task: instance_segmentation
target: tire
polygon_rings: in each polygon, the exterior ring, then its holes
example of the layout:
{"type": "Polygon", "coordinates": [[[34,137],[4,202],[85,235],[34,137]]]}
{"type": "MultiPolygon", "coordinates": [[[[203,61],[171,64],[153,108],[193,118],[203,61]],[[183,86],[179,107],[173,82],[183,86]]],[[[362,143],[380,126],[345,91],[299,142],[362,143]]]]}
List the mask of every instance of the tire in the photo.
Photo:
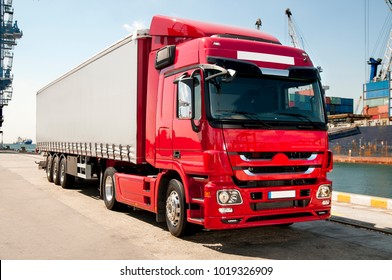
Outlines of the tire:
{"type": "Polygon", "coordinates": [[[75,177],[72,175],[66,173],[67,167],[67,161],[66,157],[62,157],[60,162],[59,175],[59,179],[61,187],[65,189],[69,189],[72,188],[75,181],[75,177]]]}
{"type": "Polygon", "coordinates": [[[53,159],[52,155],[48,155],[46,159],[46,175],[48,182],[52,183],[53,181],[52,171],[53,163],[53,159]]]}
{"type": "Polygon", "coordinates": [[[165,213],[166,219],[166,223],[169,231],[173,236],[178,237],[185,235],[188,226],[186,214],[184,189],[183,184],[179,180],[173,179],[169,181],[166,198],[166,208],[165,213]]]}
{"type": "Polygon", "coordinates": [[[106,208],[110,210],[114,210],[118,209],[120,204],[116,201],[116,185],[114,175],[118,172],[113,167],[109,167],[105,170],[102,183],[102,188],[103,198],[106,208]]]}
{"type": "Polygon", "coordinates": [[[52,169],[52,175],[53,181],[56,185],[60,185],[60,160],[59,156],[55,156],[53,160],[52,169]]]}

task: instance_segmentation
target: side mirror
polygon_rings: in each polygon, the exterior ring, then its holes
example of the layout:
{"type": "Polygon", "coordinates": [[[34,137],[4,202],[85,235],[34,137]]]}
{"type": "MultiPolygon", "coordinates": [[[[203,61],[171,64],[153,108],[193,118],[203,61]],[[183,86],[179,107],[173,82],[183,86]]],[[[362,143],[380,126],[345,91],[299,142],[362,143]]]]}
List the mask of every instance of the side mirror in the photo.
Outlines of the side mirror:
{"type": "Polygon", "coordinates": [[[158,70],[162,69],[166,67],[170,66],[174,64],[175,56],[176,45],[171,45],[162,48],[157,51],[155,62],[155,68],[158,70]]]}
{"type": "Polygon", "coordinates": [[[178,110],[177,114],[179,119],[193,119],[194,115],[193,108],[193,97],[194,81],[193,77],[185,77],[187,78],[182,78],[178,80],[178,110]]]}
{"type": "Polygon", "coordinates": [[[210,80],[217,77],[222,77],[222,81],[225,82],[230,82],[235,78],[237,73],[235,70],[231,69],[225,70],[227,69],[221,68],[222,70],[218,69],[221,71],[217,73],[207,77],[205,80],[206,81],[210,80]]]}
{"type": "Polygon", "coordinates": [[[236,71],[232,69],[228,69],[227,71],[227,75],[224,76],[222,80],[223,82],[227,82],[227,83],[232,81],[236,76],[237,72],[236,71]]]}

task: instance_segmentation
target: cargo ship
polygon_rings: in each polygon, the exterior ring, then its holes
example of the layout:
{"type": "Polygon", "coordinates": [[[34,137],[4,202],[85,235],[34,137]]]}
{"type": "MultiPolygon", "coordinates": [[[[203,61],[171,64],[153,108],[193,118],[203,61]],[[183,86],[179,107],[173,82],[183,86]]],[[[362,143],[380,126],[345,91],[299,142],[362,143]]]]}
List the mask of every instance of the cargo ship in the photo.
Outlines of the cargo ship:
{"type": "Polygon", "coordinates": [[[355,126],[334,130],[330,130],[329,135],[329,139],[330,149],[333,151],[334,155],[368,157],[392,157],[392,125],[386,125],[384,126],[355,126]]]}
{"type": "Polygon", "coordinates": [[[33,139],[25,138],[18,137],[17,141],[13,143],[16,144],[24,144],[28,145],[32,144],[33,141],[31,140],[33,139]]]}
{"type": "MultiPolygon", "coordinates": [[[[388,29],[386,24],[382,30],[379,38],[383,37],[387,39],[383,59],[370,57],[366,64],[370,65],[369,80],[363,86],[363,91],[354,109],[351,113],[340,115],[335,115],[331,114],[329,117],[329,137],[330,147],[336,155],[360,156],[365,157],[392,157],[392,82],[391,78],[392,54],[392,25],[390,24],[388,29]],[[361,112],[358,108],[362,108],[361,112]]],[[[385,1],[390,12],[392,10],[392,0],[385,1]]],[[[389,20],[392,13],[388,13],[389,20]]]]}
{"type": "Polygon", "coordinates": [[[329,115],[329,137],[330,147],[333,151],[335,155],[358,156],[363,157],[392,157],[392,95],[390,73],[383,79],[376,76],[371,76],[369,82],[364,84],[363,89],[363,95],[359,100],[354,113],[338,114],[333,114],[329,115]],[[358,110],[360,101],[363,101],[361,114],[355,114],[358,110]]]}

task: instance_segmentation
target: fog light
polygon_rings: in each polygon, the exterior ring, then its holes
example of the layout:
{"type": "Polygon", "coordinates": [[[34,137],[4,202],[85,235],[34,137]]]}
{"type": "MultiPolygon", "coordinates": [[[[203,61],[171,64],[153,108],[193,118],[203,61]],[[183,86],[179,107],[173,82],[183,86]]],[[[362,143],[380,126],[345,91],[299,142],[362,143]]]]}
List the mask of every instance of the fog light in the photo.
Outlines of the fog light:
{"type": "Polygon", "coordinates": [[[236,224],[241,222],[241,219],[222,219],[221,222],[225,224],[236,224]]]}
{"type": "Polygon", "coordinates": [[[218,204],[223,205],[234,205],[241,204],[242,202],[242,198],[238,190],[218,190],[217,193],[217,198],[218,204]]]}
{"type": "Polygon", "coordinates": [[[219,208],[219,212],[222,214],[228,213],[232,213],[233,211],[233,209],[231,208],[219,208]]]}
{"type": "Polygon", "coordinates": [[[316,196],[318,199],[329,198],[331,197],[332,191],[332,186],[329,184],[322,184],[324,185],[320,185],[317,192],[317,196],[316,196]]]}
{"type": "Polygon", "coordinates": [[[322,203],[322,205],[329,205],[330,204],[330,200],[323,200],[322,203]]]}

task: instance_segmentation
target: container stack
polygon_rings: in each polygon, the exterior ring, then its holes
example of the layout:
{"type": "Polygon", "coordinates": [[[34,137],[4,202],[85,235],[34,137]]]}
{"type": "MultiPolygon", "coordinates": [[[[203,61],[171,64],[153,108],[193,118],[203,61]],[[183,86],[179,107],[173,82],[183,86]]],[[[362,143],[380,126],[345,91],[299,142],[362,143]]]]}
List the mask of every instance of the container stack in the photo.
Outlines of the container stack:
{"type": "Polygon", "coordinates": [[[333,97],[326,97],[327,114],[329,115],[344,114],[352,114],[353,112],[353,103],[354,103],[353,99],[349,98],[333,97]]]}
{"type": "Polygon", "coordinates": [[[382,81],[372,82],[364,84],[364,109],[363,114],[371,116],[371,119],[376,120],[387,120],[391,117],[391,113],[392,109],[390,100],[392,96],[390,86],[390,80],[384,80],[382,81]]]}
{"type": "Polygon", "coordinates": [[[312,95],[306,91],[300,91],[302,92],[297,92],[294,94],[290,94],[289,97],[290,107],[298,107],[305,110],[311,110],[311,99],[312,95]]]}
{"type": "MultiPolygon", "coordinates": [[[[353,114],[353,99],[349,98],[333,97],[326,97],[327,115],[346,114],[353,114]]],[[[289,99],[290,103],[290,107],[296,106],[307,110],[311,110],[311,99],[312,95],[310,91],[302,90],[304,91],[298,91],[294,94],[290,94],[289,99]]]]}

